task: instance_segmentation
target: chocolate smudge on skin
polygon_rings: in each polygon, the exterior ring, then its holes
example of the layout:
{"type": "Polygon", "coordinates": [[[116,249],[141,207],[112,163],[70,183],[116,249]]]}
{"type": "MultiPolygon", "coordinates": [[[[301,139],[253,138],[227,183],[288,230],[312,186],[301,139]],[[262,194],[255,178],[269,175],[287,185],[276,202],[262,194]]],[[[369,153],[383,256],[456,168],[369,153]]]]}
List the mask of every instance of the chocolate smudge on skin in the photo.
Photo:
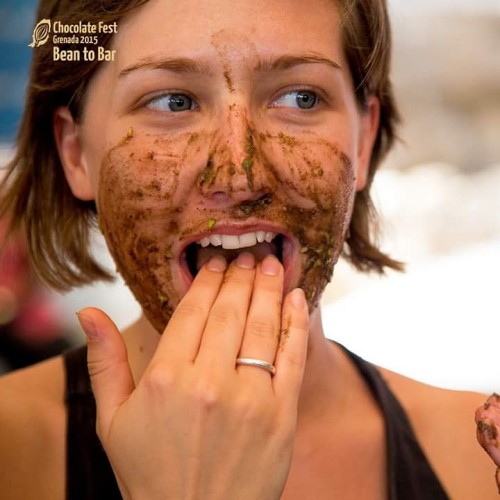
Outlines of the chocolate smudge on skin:
{"type": "Polygon", "coordinates": [[[247,217],[259,211],[263,212],[262,208],[263,209],[272,202],[272,196],[269,194],[267,194],[255,200],[251,200],[245,201],[239,204],[237,208],[247,217]]]}
{"type": "MultiPolygon", "coordinates": [[[[333,270],[341,250],[345,232],[348,226],[354,195],[354,177],[353,166],[347,155],[341,153],[336,146],[318,138],[288,140],[284,134],[277,136],[268,132],[264,134],[251,134],[258,139],[252,148],[254,159],[254,180],[260,187],[273,185],[272,196],[268,195],[253,202],[247,201],[230,209],[230,218],[244,219],[251,214],[282,226],[298,237],[300,246],[303,250],[303,270],[299,286],[304,289],[310,308],[316,307],[323,291],[333,274],[333,270]],[[310,171],[310,166],[303,159],[303,149],[318,152],[318,148],[324,151],[323,157],[328,157],[328,164],[322,163],[323,176],[315,182],[309,174],[309,183],[302,183],[302,176],[310,171]],[[282,152],[282,156],[294,161],[296,174],[290,179],[290,169],[280,168],[280,160],[275,158],[272,152],[265,150],[267,146],[281,144],[286,146],[282,152]],[[307,199],[311,208],[305,208],[292,202],[294,191],[299,199],[307,199]],[[304,224],[304,220],[314,220],[315,224],[312,228],[304,224]],[[260,179],[264,173],[267,180],[263,183],[260,179]]],[[[214,217],[224,218],[220,213],[214,212],[214,217]]]]}
{"type": "Polygon", "coordinates": [[[254,190],[254,176],[252,168],[254,163],[255,152],[255,148],[254,144],[252,131],[249,126],[246,136],[245,151],[246,155],[242,163],[242,167],[245,172],[247,179],[249,189],[252,191],[254,190]]]}
{"type": "Polygon", "coordinates": [[[257,51],[254,43],[248,38],[237,33],[234,33],[229,30],[221,30],[211,35],[211,44],[217,52],[220,58],[223,71],[223,76],[228,90],[231,94],[235,92],[235,86],[230,63],[228,60],[228,54],[234,52],[234,46],[246,45],[249,53],[254,54],[256,59],[257,55],[257,51]]]}
{"type": "Polygon", "coordinates": [[[212,155],[209,155],[206,166],[201,172],[198,179],[198,187],[200,188],[204,187],[209,188],[214,184],[219,170],[214,168],[212,155]]]}
{"type": "Polygon", "coordinates": [[[254,163],[257,159],[257,153],[254,143],[254,129],[247,119],[245,113],[240,111],[236,105],[230,105],[227,118],[227,129],[216,131],[211,137],[208,162],[198,176],[198,190],[208,197],[212,187],[217,186],[214,191],[227,193],[230,197],[234,192],[245,191],[255,191],[255,176],[253,170],[254,163]],[[234,141],[229,141],[223,131],[237,129],[241,136],[233,137],[234,141]],[[246,186],[242,185],[239,174],[245,174],[246,186]]]}
{"type": "MultiPolygon", "coordinates": [[[[287,229],[297,236],[304,256],[302,277],[299,286],[303,288],[310,308],[316,307],[323,291],[333,274],[333,269],[338,259],[351,212],[354,195],[354,175],[352,163],[346,155],[341,153],[336,146],[318,138],[306,141],[280,134],[278,140],[282,146],[282,155],[286,157],[303,158],[301,151],[308,149],[317,153],[319,148],[327,152],[320,157],[328,157],[338,165],[330,165],[329,172],[323,160],[324,177],[331,177],[333,173],[337,182],[324,182],[322,178],[316,182],[311,177],[308,162],[294,162],[297,171],[295,175],[301,180],[304,173],[309,175],[309,183],[292,182],[294,188],[301,191],[301,195],[314,201],[314,207],[309,209],[295,206],[285,202],[283,218],[287,229]],[[314,228],[308,227],[304,220],[315,220],[314,228]]],[[[274,135],[266,136],[266,143],[273,142],[274,135]]]]}
{"type": "Polygon", "coordinates": [[[278,350],[280,353],[284,351],[287,342],[290,334],[290,320],[288,320],[287,324],[281,329],[279,337],[278,350]]]}
{"type": "Polygon", "coordinates": [[[235,89],[231,74],[231,72],[228,65],[226,64],[225,63],[224,68],[223,75],[226,82],[227,87],[230,93],[234,93],[235,89]]]}
{"type": "MultiPolygon", "coordinates": [[[[119,272],[143,308],[145,315],[158,332],[162,332],[177,304],[169,300],[173,290],[170,263],[173,257],[172,244],[178,238],[183,206],[173,201],[179,189],[179,170],[203,138],[188,134],[171,138],[161,136],[135,135],[125,141],[121,141],[106,154],[102,162],[99,181],[98,206],[100,226],[119,272]]],[[[184,198],[179,193],[178,198],[184,198]]]]}
{"type": "Polygon", "coordinates": [[[491,442],[488,444],[492,444],[496,447],[498,447],[497,436],[498,438],[498,432],[496,427],[494,423],[488,423],[483,420],[479,420],[477,423],[477,427],[480,433],[484,434],[484,436],[491,442]]]}
{"type": "Polygon", "coordinates": [[[185,236],[206,231],[207,220],[243,219],[252,216],[277,224],[298,237],[303,266],[298,285],[304,289],[310,308],[315,308],[325,287],[330,280],[340,252],[354,197],[354,175],[352,162],[333,144],[311,133],[298,137],[267,131],[257,133],[254,125],[248,124],[244,152],[251,165],[251,179],[243,166],[241,172],[236,166],[228,143],[216,133],[187,133],[172,137],[141,135],[137,134],[111,149],[102,161],[98,204],[101,228],[120,273],[143,308],[146,316],[158,332],[162,332],[179,300],[173,281],[178,278],[172,274],[172,244],[185,236]],[[205,188],[209,187],[233,195],[233,184],[245,175],[248,199],[231,207],[219,208],[206,204],[205,188]],[[210,175],[195,170],[203,145],[208,145],[206,165],[210,175]],[[323,173],[319,178],[311,173],[311,165],[322,169],[323,173]],[[258,199],[252,199],[251,192],[264,192],[258,199]],[[198,186],[197,197],[190,190],[190,186],[198,186]],[[192,210],[184,216],[184,209],[188,202],[192,210]]]}

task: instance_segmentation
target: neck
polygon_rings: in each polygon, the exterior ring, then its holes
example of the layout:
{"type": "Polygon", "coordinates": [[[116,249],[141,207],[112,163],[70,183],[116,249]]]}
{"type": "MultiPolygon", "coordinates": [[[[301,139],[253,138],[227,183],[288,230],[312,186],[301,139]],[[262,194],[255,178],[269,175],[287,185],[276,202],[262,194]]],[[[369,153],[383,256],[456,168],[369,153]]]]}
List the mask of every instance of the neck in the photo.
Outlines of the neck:
{"type": "Polygon", "coordinates": [[[343,405],[345,395],[347,391],[347,366],[344,355],[337,345],[325,337],[322,323],[320,306],[310,314],[310,332],[308,346],[308,353],[298,408],[299,422],[303,420],[315,419],[325,411],[326,407],[336,407],[340,410],[343,405]]]}

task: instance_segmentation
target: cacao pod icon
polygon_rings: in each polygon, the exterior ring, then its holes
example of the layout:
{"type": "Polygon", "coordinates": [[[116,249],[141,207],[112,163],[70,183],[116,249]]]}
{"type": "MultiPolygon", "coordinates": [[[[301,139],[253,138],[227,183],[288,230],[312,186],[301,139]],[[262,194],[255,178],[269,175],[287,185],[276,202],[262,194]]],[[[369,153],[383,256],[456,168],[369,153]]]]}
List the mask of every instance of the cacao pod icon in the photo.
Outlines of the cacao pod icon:
{"type": "Polygon", "coordinates": [[[50,19],[43,19],[37,23],[33,31],[32,38],[32,43],[27,46],[31,47],[38,47],[44,44],[48,41],[51,27],[51,23],[50,19]]]}

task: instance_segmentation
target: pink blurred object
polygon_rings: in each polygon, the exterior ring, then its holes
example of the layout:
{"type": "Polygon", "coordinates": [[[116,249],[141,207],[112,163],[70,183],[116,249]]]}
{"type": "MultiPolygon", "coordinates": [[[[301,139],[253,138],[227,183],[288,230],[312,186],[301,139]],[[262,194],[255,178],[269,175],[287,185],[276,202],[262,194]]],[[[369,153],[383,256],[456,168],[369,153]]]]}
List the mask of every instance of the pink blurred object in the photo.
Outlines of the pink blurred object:
{"type": "MultiPolygon", "coordinates": [[[[62,323],[56,305],[52,302],[45,289],[36,277],[31,268],[24,237],[19,232],[9,237],[0,256],[0,322],[1,334],[17,340],[28,348],[35,348],[61,338],[63,334],[62,323]]],[[[0,226],[0,243],[4,241],[6,236],[6,221],[1,221],[0,226]]]]}
{"type": "Polygon", "coordinates": [[[12,327],[16,330],[18,338],[30,344],[34,345],[54,340],[62,336],[62,331],[59,313],[55,305],[42,295],[40,294],[28,298],[20,306],[17,317],[14,319],[12,327]]]}

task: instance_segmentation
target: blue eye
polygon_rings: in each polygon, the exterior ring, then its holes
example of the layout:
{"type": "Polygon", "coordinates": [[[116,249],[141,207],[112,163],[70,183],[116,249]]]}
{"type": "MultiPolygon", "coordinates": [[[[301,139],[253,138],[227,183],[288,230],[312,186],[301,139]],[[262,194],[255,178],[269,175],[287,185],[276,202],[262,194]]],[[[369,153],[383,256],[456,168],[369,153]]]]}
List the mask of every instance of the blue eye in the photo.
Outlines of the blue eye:
{"type": "Polygon", "coordinates": [[[188,96],[184,94],[164,94],[153,99],[145,106],[158,111],[173,112],[177,112],[188,111],[194,109],[194,103],[192,99],[188,96]]]}
{"type": "Polygon", "coordinates": [[[311,109],[317,104],[319,99],[316,93],[312,91],[304,90],[300,90],[298,91],[292,91],[284,94],[274,101],[273,104],[275,106],[280,106],[296,108],[301,109],[311,109]]]}

